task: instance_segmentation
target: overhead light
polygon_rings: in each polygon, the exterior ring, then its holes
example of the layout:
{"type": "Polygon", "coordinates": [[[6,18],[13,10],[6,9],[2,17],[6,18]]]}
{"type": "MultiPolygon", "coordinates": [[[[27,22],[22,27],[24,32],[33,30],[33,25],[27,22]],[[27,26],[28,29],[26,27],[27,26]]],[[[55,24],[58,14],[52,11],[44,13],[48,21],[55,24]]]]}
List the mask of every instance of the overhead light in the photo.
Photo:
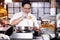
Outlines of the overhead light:
{"type": "Polygon", "coordinates": [[[12,0],[5,0],[6,5],[7,4],[12,2],[12,0]]]}

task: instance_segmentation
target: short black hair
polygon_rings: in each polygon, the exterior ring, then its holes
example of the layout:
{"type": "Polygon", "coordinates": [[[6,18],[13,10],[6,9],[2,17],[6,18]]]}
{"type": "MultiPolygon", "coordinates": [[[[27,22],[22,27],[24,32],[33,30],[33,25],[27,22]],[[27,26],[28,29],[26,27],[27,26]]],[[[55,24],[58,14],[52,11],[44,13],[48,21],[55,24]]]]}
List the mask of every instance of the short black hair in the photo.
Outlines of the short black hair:
{"type": "Polygon", "coordinates": [[[29,4],[31,7],[31,4],[29,0],[23,0],[22,2],[22,6],[23,8],[25,4],[29,4]]]}

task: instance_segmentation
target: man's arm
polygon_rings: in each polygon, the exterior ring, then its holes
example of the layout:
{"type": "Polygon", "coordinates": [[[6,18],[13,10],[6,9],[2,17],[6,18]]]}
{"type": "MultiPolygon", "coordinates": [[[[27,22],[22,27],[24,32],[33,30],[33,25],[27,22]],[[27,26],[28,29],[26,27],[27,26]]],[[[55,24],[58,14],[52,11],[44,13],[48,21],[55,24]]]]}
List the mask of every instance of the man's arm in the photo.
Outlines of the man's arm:
{"type": "Polygon", "coordinates": [[[23,18],[23,14],[22,16],[16,19],[11,22],[11,25],[15,25],[18,24],[22,19],[23,21],[24,16],[23,18]]]}

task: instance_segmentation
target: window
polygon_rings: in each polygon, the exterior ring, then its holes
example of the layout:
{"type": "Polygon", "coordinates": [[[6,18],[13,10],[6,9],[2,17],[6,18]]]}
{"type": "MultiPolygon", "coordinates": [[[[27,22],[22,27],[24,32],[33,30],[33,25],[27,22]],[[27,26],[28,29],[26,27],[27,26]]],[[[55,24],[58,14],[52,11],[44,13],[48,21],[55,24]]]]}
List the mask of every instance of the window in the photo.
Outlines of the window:
{"type": "MultiPolygon", "coordinates": [[[[31,2],[32,6],[31,11],[30,12],[38,18],[36,19],[38,19],[44,15],[45,14],[50,14],[50,3],[48,2],[31,2]]],[[[21,11],[21,2],[12,2],[14,3],[9,3],[8,6],[8,11],[9,15],[11,14],[12,15],[16,13],[21,11]]],[[[11,17],[11,16],[8,17],[12,18],[11,17]]]]}

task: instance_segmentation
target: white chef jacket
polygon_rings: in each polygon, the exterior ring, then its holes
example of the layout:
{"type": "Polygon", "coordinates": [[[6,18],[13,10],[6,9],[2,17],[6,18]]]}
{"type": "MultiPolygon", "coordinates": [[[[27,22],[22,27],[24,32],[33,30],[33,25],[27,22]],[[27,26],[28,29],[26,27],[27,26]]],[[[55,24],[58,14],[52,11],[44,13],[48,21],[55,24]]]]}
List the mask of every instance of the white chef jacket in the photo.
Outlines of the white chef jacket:
{"type": "MultiPolygon", "coordinates": [[[[31,16],[33,18],[30,19],[26,18],[25,20],[25,18],[17,24],[16,23],[17,28],[19,26],[24,26],[22,27],[27,26],[33,27],[34,26],[38,28],[39,28],[39,25],[38,25],[36,17],[30,13],[29,12],[27,17],[31,16]]],[[[17,13],[11,18],[10,23],[14,20],[22,16],[23,12],[18,12],[20,13],[17,13]]]]}
{"type": "Polygon", "coordinates": [[[56,16],[57,21],[58,19],[58,18],[60,15],[60,14],[59,12],[56,16]]]}
{"type": "Polygon", "coordinates": [[[60,13],[59,13],[56,15],[57,27],[60,27],[60,20],[57,19],[60,17],[60,13]]]}

